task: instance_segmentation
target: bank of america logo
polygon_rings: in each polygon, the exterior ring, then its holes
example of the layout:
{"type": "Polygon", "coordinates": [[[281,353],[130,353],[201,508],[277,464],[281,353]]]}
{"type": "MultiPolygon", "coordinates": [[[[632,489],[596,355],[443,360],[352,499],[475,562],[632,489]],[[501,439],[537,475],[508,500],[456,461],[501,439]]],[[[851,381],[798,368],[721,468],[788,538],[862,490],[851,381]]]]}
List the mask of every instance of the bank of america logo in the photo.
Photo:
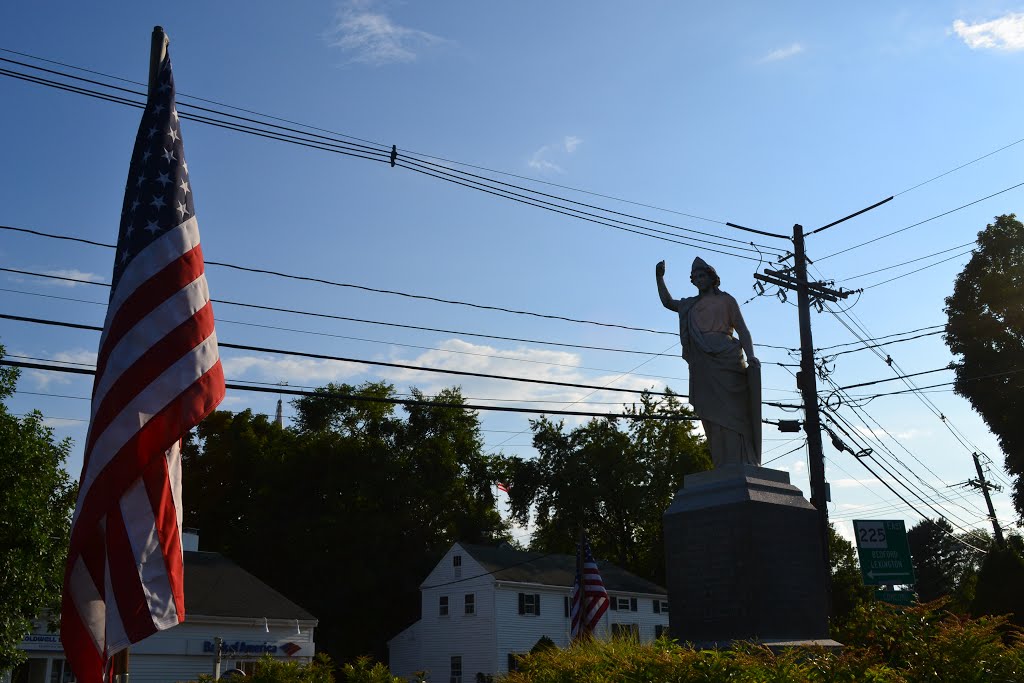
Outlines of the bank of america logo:
{"type": "Polygon", "coordinates": [[[302,647],[292,642],[289,642],[282,646],[282,650],[290,657],[300,650],[302,647]]]}

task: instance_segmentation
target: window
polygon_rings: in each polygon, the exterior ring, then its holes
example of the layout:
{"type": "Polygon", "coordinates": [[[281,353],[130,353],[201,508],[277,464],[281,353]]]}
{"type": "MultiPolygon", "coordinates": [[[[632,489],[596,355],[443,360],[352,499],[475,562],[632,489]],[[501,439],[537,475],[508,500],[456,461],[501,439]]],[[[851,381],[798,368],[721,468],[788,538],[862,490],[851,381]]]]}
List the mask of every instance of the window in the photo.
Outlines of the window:
{"type": "Polygon", "coordinates": [[[655,639],[660,638],[663,636],[667,637],[669,632],[668,627],[663,625],[655,625],[655,639]]]}
{"type": "Polygon", "coordinates": [[[520,615],[540,615],[540,594],[535,594],[518,593],[518,611],[520,615]]]}
{"type": "Polygon", "coordinates": [[[657,614],[669,614],[669,604],[667,600],[653,599],[653,612],[657,614]]]}
{"type": "Polygon", "coordinates": [[[465,594],[464,601],[464,613],[467,615],[471,615],[475,614],[475,594],[471,593],[465,594]]]}
{"type": "Polygon", "coordinates": [[[450,661],[450,676],[449,683],[462,683],[462,663],[461,656],[451,656],[450,661]]]}
{"type": "Polygon", "coordinates": [[[569,618],[570,614],[570,597],[565,595],[564,600],[564,616],[569,618]]]}
{"type": "Polygon", "coordinates": [[[449,601],[448,596],[440,596],[439,601],[439,616],[449,616],[449,601]]]}
{"type": "Polygon", "coordinates": [[[610,609],[626,611],[637,611],[638,609],[637,598],[622,597],[615,597],[610,599],[610,609]]]}
{"type": "Polygon", "coordinates": [[[638,639],[639,635],[639,624],[611,623],[611,633],[613,638],[629,638],[638,639]]]}
{"type": "MultiPolygon", "coordinates": [[[[50,683],[74,683],[76,679],[74,677],[69,664],[64,659],[56,658],[52,660],[50,683]]],[[[42,680],[41,676],[43,672],[40,672],[40,680],[42,680]]],[[[46,660],[37,660],[44,663],[46,660]]],[[[16,676],[14,680],[19,680],[16,676]]]]}
{"type": "Polygon", "coordinates": [[[521,655],[517,653],[509,652],[507,658],[507,672],[519,671],[519,659],[521,655]]]}
{"type": "Polygon", "coordinates": [[[453,570],[455,578],[460,578],[462,574],[462,561],[461,555],[454,555],[452,559],[453,570]]]}

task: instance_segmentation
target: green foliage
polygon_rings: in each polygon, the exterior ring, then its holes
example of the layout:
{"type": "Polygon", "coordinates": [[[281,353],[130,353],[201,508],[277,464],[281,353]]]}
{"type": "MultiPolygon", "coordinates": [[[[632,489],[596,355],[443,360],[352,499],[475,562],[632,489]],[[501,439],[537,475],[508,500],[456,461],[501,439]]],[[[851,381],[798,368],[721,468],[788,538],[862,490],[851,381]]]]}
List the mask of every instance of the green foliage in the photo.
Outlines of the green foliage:
{"type": "Polygon", "coordinates": [[[1013,499],[1019,517],[1024,518],[1024,421],[1020,420],[1018,407],[1024,403],[1024,390],[1016,373],[1024,366],[1024,226],[1013,214],[999,216],[978,234],[977,249],[956,280],[953,294],[946,299],[946,342],[953,354],[960,359],[952,365],[956,372],[955,391],[968,399],[998,439],[1005,458],[1006,469],[1015,476],[1013,499]]]}
{"type": "Polygon", "coordinates": [[[1010,621],[1020,627],[1024,627],[1024,561],[1012,546],[1002,549],[995,548],[988,553],[978,573],[974,599],[971,606],[972,615],[1007,615],[1010,621]]]}
{"type": "MultiPolygon", "coordinates": [[[[70,441],[54,442],[52,430],[43,425],[41,413],[34,412],[20,420],[9,413],[5,405],[0,404],[0,671],[11,668],[25,658],[25,653],[16,648],[31,628],[31,622],[46,608],[58,613],[70,526],[77,488],[69,479],[63,467],[70,449],[70,441]]],[[[2,368],[0,372],[0,401],[7,399],[15,389],[19,371],[13,368],[2,368]]]]}
{"type": "Polygon", "coordinates": [[[345,664],[342,668],[343,679],[344,683],[407,683],[402,679],[392,675],[387,666],[379,662],[375,663],[367,657],[360,657],[354,662],[345,664]]]}
{"type": "MultiPolygon", "coordinates": [[[[234,679],[241,681],[250,681],[254,683],[335,683],[333,664],[328,656],[322,653],[315,656],[313,661],[307,664],[294,661],[273,659],[269,654],[263,656],[256,664],[252,677],[234,679]]],[[[392,683],[396,679],[390,678],[366,678],[342,679],[356,683],[392,683]]],[[[197,679],[198,683],[211,683],[215,680],[210,674],[203,674],[197,679]]]]}
{"type": "Polygon", "coordinates": [[[698,651],[663,639],[646,645],[627,640],[594,640],[577,644],[565,650],[547,650],[520,659],[521,670],[502,678],[503,683],[715,683],[722,681],[741,683],[777,682],[782,683],[922,683],[1018,681],[1024,677],[1024,648],[1017,642],[1007,646],[999,634],[1007,627],[1003,619],[970,620],[945,613],[941,605],[898,609],[879,603],[863,603],[854,608],[839,639],[846,646],[838,653],[813,648],[784,650],[776,653],[755,644],[741,644],[730,650],[698,651]]]}
{"type": "MultiPolygon", "coordinates": [[[[978,554],[958,539],[951,524],[945,519],[922,519],[906,533],[913,561],[916,579],[915,589],[922,603],[953,594],[965,574],[973,565],[973,556],[978,554]]],[[[984,535],[966,536],[962,539],[971,545],[987,547],[984,535]]]]}
{"type": "Polygon", "coordinates": [[[834,526],[829,523],[829,543],[832,579],[832,624],[840,623],[850,616],[855,607],[872,599],[873,589],[864,585],[857,554],[854,545],[837,533],[834,526]]]}
{"type": "MultiPolygon", "coordinates": [[[[662,531],[662,515],[687,474],[708,469],[711,465],[705,444],[695,432],[690,420],[628,420],[624,428],[618,421],[595,419],[566,433],[564,423],[542,418],[532,421],[533,443],[540,457],[529,460],[509,458],[504,461],[504,478],[510,485],[510,504],[513,517],[522,524],[535,512],[532,551],[574,553],[580,527],[587,529],[595,556],[605,558],[630,571],[657,582],[664,582],[664,545],[662,531]]],[[[693,418],[693,414],[675,395],[660,399],[644,394],[639,405],[626,410],[640,415],[674,415],[693,418]]]]}
{"type": "Polygon", "coordinates": [[[433,399],[452,407],[410,406],[403,417],[393,405],[350,399],[345,396],[395,397],[394,388],[385,384],[330,385],[321,391],[331,395],[300,398],[295,402],[298,429],[285,429],[248,411],[235,414],[215,412],[198,427],[198,440],[185,445],[183,466],[186,525],[200,527],[204,549],[220,551],[318,617],[317,647],[343,662],[367,653],[383,659],[385,642],[419,617],[419,583],[454,541],[489,543],[507,536],[506,526],[495,509],[491,487],[496,477],[494,459],[483,453],[477,415],[462,408],[463,399],[457,390],[446,390],[433,399]],[[285,557],[302,558],[300,562],[281,562],[285,557]]]}

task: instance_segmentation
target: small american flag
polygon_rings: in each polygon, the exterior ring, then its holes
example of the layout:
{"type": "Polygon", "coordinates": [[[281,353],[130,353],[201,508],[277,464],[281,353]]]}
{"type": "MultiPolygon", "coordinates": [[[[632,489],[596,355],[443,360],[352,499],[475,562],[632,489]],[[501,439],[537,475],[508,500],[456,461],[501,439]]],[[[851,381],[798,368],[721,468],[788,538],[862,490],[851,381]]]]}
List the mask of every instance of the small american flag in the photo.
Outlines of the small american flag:
{"type": "Polygon", "coordinates": [[[99,347],[88,434],[64,580],[61,637],[65,652],[79,683],[101,683],[109,657],[130,645],[184,620],[180,439],[218,405],[226,392],[175,102],[175,91],[169,56],[160,63],[157,86],[151,89],[134,147],[123,206],[108,309],[99,347]]]}
{"type": "Polygon", "coordinates": [[[593,631],[601,618],[609,608],[610,601],[588,541],[584,538],[582,544],[577,544],[577,572],[570,596],[571,639],[575,639],[593,631]],[[583,596],[586,600],[585,614],[582,608],[583,596]],[[585,589],[580,590],[581,584],[585,589]],[[581,562],[581,551],[583,554],[581,562]]]}
{"type": "Polygon", "coordinates": [[[509,493],[509,488],[507,484],[499,481],[495,483],[497,489],[507,494],[509,493]]]}

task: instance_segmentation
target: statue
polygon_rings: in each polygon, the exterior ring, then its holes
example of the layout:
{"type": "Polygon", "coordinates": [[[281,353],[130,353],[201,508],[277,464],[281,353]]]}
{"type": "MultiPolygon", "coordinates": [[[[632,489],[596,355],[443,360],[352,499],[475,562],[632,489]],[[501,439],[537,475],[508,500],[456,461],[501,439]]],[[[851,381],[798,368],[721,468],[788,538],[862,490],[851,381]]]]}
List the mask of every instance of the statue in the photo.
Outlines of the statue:
{"type": "Polygon", "coordinates": [[[698,296],[674,300],[664,283],[665,261],[659,262],[656,267],[657,284],[661,301],[666,308],[678,313],[682,355],[689,365],[689,401],[700,418],[709,444],[713,463],[716,468],[729,464],[761,464],[761,418],[760,361],[754,356],[752,340],[735,299],[719,289],[720,280],[715,270],[700,258],[695,258],[691,270],[691,281],[698,290],[698,296]]]}

